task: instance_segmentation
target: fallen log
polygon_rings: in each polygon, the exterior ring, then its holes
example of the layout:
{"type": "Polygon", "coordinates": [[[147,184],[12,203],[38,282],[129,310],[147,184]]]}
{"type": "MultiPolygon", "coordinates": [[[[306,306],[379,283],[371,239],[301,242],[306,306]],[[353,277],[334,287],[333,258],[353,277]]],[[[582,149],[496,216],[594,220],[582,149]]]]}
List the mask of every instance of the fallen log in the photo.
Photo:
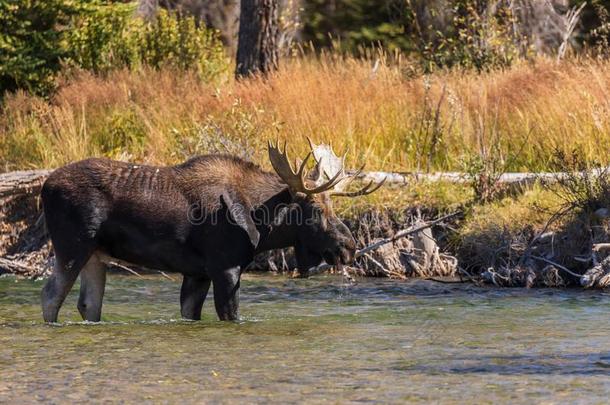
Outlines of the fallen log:
{"type": "MultiPolygon", "coordinates": [[[[431,182],[468,183],[473,180],[471,174],[460,172],[435,172],[431,173],[413,172],[392,172],[370,171],[361,173],[356,177],[366,182],[371,181],[377,183],[386,178],[385,184],[405,184],[422,181],[431,182]]],[[[557,182],[570,176],[584,176],[587,174],[597,176],[610,170],[610,167],[593,170],[589,172],[578,172],[574,173],[560,172],[542,172],[538,173],[524,172],[506,173],[498,174],[498,183],[502,184],[528,186],[538,181],[543,181],[549,183],[557,182]]],[[[349,172],[353,175],[357,172],[349,172]]]]}
{"type": "MultiPolygon", "coordinates": [[[[471,182],[472,178],[469,174],[461,172],[438,172],[432,173],[410,172],[394,172],[370,171],[360,173],[357,177],[364,181],[377,183],[386,178],[385,183],[398,185],[424,181],[429,182],[445,182],[461,184],[471,182]]],[[[0,198],[38,192],[45,180],[53,170],[35,170],[0,173],[0,198]]],[[[498,183],[519,186],[529,186],[537,181],[556,182],[566,178],[571,173],[561,172],[543,172],[539,173],[519,172],[515,173],[504,173],[498,176],[498,183]]],[[[606,171],[610,168],[592,170],[591,175],[598,175],[606,171]]],[[[585,172],[578,172],[571,175],[584,176],[585,172]]],[[[350,174],[357,174],[353,170],[350,174]]]]}
{"type": "Polygon", "coordinates": [[[19,171],[4,173],[0,173],[0,198],[25,194],[30,193],[38,193],[45,180],[52,171],[53,170],[30,170],[28,171],[19,171]]]}

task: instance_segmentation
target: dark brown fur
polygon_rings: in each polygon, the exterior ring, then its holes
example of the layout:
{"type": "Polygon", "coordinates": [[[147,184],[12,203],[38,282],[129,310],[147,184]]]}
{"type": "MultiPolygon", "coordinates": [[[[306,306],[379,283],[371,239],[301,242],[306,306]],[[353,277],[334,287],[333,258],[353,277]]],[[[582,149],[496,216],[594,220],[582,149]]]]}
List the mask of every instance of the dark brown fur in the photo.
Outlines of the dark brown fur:
{"type": "Polygon", "coordinates": [[[96,321],[100,318],[105,274],[102,261],[107,257],[156,269],[182,273],[184,278],[181,294],[182,313],[185,318],[198,319],[210,282],[214,283],[216,311],[221,319],[233,319],[237,317],[240,270],[251,261],[256,252],[294,245],[302,273],[325,258],[330,263],[351,262],[355,247],[350,231],[333,215],[329,197],[322,195],[310,196],[290,191],[277,175],[263,171],[255,164],[227,155],[209,155],[195,158],[174,167],[160,167],[132,164],[103,159],[89,159],[62,167],[50,175],[41,190],[46,221],[56,254],[56,267],[53,275],[43,290],[43,314],[46,321],[56,321],[59,308],[79,273],[81,273],[81,295],[78,308],[84,319],[96,321]]]}

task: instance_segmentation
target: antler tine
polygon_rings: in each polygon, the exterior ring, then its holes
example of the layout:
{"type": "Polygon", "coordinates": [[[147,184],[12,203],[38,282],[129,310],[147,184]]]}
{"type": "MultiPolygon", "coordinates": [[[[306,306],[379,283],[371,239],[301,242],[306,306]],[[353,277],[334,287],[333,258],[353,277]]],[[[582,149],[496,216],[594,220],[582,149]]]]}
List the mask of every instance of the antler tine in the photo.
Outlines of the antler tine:
{"type": "MultiPolygon", "coordinates": [[[[312,155],[315,158],[314,150],[310,151],[302,162],[295,161],[295,168],[293,168],[288,157],[286,140],[284,143],[283,152],[278,140],[275,145],[270,141],[268,142],[269,152],[269,157],[272,165],[276,172],[282,179],[292,190],[310,195],[331,191],[331,195],[340,196],[353,197],[370,194],[379,189],[385,183],[386,178],[376,184],[372,181],[359,190],[351,192],[338,191],[332,191],[340,182],[349,178],[350,184],[357,177],[361,175],[364,169],[364,165],[360,168],[352,175],[346,177],[344,166],[346,153],[341,157],[335,172],[329,180],[318,186],[311,188],[307,188],[306,182],[307,170],[307,165],[312,155]]],[[[312,179],[317,183],[322,177],[322,164],[323,156],[319,161],[316,159],[318,174],[318,179],[312,179]]],[[[308,140],[313,149],[315,149],[315,145],[308,136],[308,140]]],[[[331,150],[332,156],[337,157],[332,150],[331,150]]],[[[328,178],[330,173],[326,173],[328,178]]]]}
{"type": "Polygon", "coordinates": [[[378,190],[387,180],[387,175],[382,181],[373,186],[374,182],[372,179],[366,186],[357,191],[349,192],[338,192],[332,193],[333,196],[354,197],[366,195],[370,194],[378,190]]]}
{"type": "Polygon", "coordinates": [[[300,183],[291,165],[287,155],[286,142],[284,145],[284,150],[282,151],[278,140],[275,146],[270,140],[268,143],[268,149],[269,159],[275,171],[289,187],[291,187],[297,190],[301,190],[304,187],[300,183]]]}
{"type": "Polygon", "coordinates": [[[337,189],[337,193],[341,192],[352,184],[355,179],[359,177],[362,173],[366,165],[366,163],[365,163],[354,173],[349,175],[347,183],[342,186],[341,190],[338,190],[337,189]]]}
{"type": "MultiPolygon", "coordinates": [[[[313,179],[315,184],[319,184],[317,183],[322,179],[323,175],[323,171],[321,167],[322,166],[323,156],[317,163],[316,169],[316,174],[317,174],[316,178],[313,179]]],[[[314,158],[315,160],[315,155],[314,158]]]]}
{"type": "Polygon", "coordinates": [[[319,186],[312,189],[308,189],[305,193],[312,194],[316,194],[324,192],[329,190],[335,187],[335,185],[345,178],[343,177],[344,173],[343,171],[339,171],[327,182],[319,186]]]}
{"type": "Polygon", "coordinates": [[[355,173],[350,176],[353,180],[354,179],[361,175],[366,165],[366,163],[364,163],[355,173]]]}
{"type": "Polygon", "coordinates": [[[306,168],[307,163],[313,152],[309,152],[303,160],[300,165],[296,174],[301,180],[304,186],[304,180],[306,176],[307,173],[306,168]]]}
{"type": "Polygon", "coordinates": [[[309,136],[306,136],[307,139],[310,146],[310,149],[313,151],[314,150],[316,146],[313,142],[309,136]]]}
{"type": "MultiPolygon", "coordinates": [[[[269,159],[275,171],[290,188],[297,192],[302,192],[308,194],[314,194],[326,191],[325,187],[334,182],[338,176],[335,176],[330,182],[318,187],[312,189],[308,189],[305,184],[305,180],[307,175],[307,164],[313,153],[309,152],[301,163],[295,165],[296,171],[293,169],[288,156],[286,142],[284,144],[284,150],[282,151],[279,145],[279,141],[276,145],[269,141],[268,146],[269,159]]],[[[334,183],[330,186],[333,187],[334,183]]]]}

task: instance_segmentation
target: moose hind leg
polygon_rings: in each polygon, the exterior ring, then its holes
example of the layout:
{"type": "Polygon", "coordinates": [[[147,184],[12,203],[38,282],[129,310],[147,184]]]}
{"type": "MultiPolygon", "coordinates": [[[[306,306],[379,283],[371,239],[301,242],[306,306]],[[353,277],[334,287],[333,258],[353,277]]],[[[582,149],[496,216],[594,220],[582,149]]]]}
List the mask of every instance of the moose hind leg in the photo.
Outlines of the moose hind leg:
{"type": "Polygon", "coordinates": [[[181,313],[182,319],[197,320],[201,320],[201,315],[202,307],[207,295],[211,282],[211,280],[207,278],[197,278],[184,275],[180,295],[181,313]]]}
{"type": "Polygon", "coordinates": [[[83,255],[79,258],[68,261],[56,253],[56,260],[53,273],[43,288],[41,296],[42,300],[42,306],[43,318],[45,322],[57,322],[59,311],[67,295],[71,289],[83,265],[88,259],[88,255],[83,255]]]}
{"type": "Polygon", "coordinates": [[[214,277],[213,276],[214,294],[214,298],[216,311],[220,320],[239,320],[239,299],[240,277],[241,271],[239,266],[224,271],[214,277]]]}
{"type": "Polygon", "coordinates": [[[80,276],[81,282],[79,298],[77,306],[79,312],[84,320],[92,322],[99,322],[101,318],[102,304],[105,289],[106,277],[106,268],[105,264],[101,262],[97,254],[93,254],[81,271],[80,276]]]}

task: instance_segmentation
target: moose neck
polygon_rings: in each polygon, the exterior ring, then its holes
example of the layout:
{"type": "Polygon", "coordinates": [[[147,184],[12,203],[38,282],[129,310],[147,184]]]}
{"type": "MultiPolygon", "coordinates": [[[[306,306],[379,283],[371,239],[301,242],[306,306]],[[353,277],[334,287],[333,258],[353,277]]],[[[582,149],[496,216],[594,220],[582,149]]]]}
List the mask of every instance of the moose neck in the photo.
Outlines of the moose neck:
{"type": "Polygon", "coordinates": [[[273,249],[277,249],[292,246],[296,243],[297,230],[295,221],[291,221],[292,210],[290,206],[293,197],[287,188],[264,202],[254,213],[258,231],[260,232],[261,238],[259,245],[256,250],[257,253],[273,249]]]}

